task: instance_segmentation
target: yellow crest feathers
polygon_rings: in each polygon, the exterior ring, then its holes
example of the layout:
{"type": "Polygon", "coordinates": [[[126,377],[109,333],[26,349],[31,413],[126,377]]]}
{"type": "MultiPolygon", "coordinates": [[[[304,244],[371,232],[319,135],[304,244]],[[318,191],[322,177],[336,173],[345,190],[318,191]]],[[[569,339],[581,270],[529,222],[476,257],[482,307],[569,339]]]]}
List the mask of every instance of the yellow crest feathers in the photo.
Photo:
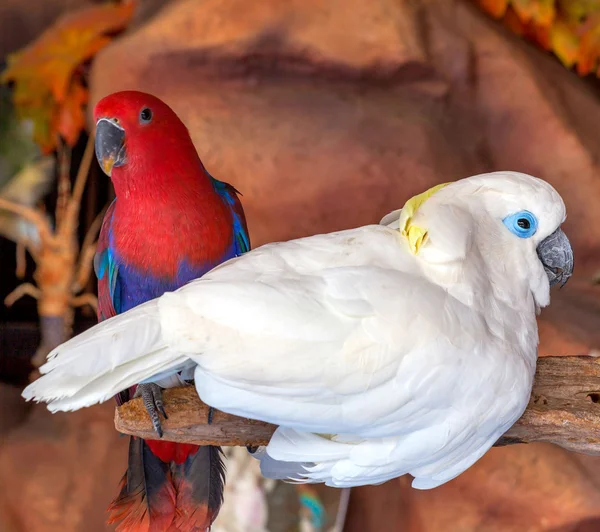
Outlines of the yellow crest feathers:
{"type": "Polygon", "coordinates": [[[435,186],[424,192],[413,197],[407,201],[402,209],[399,221],[399,229],[402,235],[406,237],[410,248],[413,254],[417,254],[421,246],[427,240],[427,229],[416,225],[412,224],[412,219],[422,204],[436,192],[450,183],[444,183],[435,186]]]}

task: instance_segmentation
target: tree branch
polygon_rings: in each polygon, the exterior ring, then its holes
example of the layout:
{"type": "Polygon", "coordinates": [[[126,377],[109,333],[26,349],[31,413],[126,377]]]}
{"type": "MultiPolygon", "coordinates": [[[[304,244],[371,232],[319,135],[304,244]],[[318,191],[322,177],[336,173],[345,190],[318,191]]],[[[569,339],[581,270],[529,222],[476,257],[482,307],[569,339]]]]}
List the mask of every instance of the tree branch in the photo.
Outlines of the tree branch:
{"type": "Polygon", "coordinates": [[[48,222],[42,214],[36,210],[32,208],[12,202],[3,198],[0,198],[0,209],[4,209],[18,215],[34,224],[38,230],[41,243],[50,240],[52,233],[48,222]]]}
{"type": "Polygon", "coordinates": [[[23,279],[26,274],[26,253],[29,253],[37,264],[39,260],[40,251],[38,246],[28,238],[24,237],[16,241],[16,277],[19,279],[23,279]]]}
{"type": "MultiPolygon", "coordinates": [[[[495,445],[500,446],[519,443],[550,442],[569,450],[589,454],[600,454],[600,358],[589,356],[543,357],[538,360],[536,376],[530,402],[524,414],[517,422],[495,445]]],[[[216,411],[211,425],[207,424],[209,407],[200,401],[193,386],[165,390],[163,399],[169,418],[163,422],[164,440],[205,445],[209,444],[234,446],[245,445],[262,445],[267,444],[276,427],[270,424],[241,418],[216,411]]],[[[115,426],[120,432],[146,438],[156,438],[141,398],[137,398],[117,408],[115,415],[115,426]]]]}
{"type": "Polygon", "coordinates": [[[86,293],[78,296],[72,297],[70,302],[72,307],[76,308],[88,305],[97,313],[98,303],[97,297],[91,293],[86,293]]]}
{"type": "Polygon", "coordinates": [[[16,241],[16,269],[15,274],[17,278],[21,280],[25,277],[26,271],[26,248],[25,244],[21,241],[16,241]]]}
{"type": "Polygon", "coordinates": [[[107,207],[106,205],[95,218],[89,228],[84,238],[80,251],[77,269],[74,281],[72,287],[72,292],[77,293],[83,289],[89,280],[92,271],[93,263],[93,259],[96,252],[97,242],[95,239],[100,229],[107,207]]]}
{"type": "Polygon", "coordinates": [[[70,237],[74,235],[79,221],[79,216],[81,201],[87,180],[94,153],[94,134],[89,135],[86,147],[79,166],[73,189],[72,194],[65,208],[65,215],[63,219],[63,223],[57,227],[57,233],[60,233],[63,237],[70,237]]]}
{"type": "Polygon", "coordinates": [[[26,295],[33,297],[34,299],[38,299],[41,295],[41,290],[32,284],[30,283],[23,283],[15,288],[11,293],[6,296],[4,300],[4,304],[8,307],[12,306],[15,302],[26,295]]]}
{"type": "Polygon", "coordinates": [[[71,289],[73,293],[78,293],[84,288],[90,278],[93,266],[93,260],[96,250],[97,243],[95,242],[85,247],[82,247],[80,252],[79,259],[74,282],[73,281],[71,289]]]}
{"type": "MultiPolygon", "coordinates": [[[[238,417],[218,411],[214,412],[212,424],[208,425],[208,415],[209,407],[200,400],[193,386],[189,386],[164,390],[163,399],[169,418],[163,422],[164,440],[192,443],[235,446],[252,445],[267,444],[276,427],[270,424],[238,417]]],[[[141,398],[136,398],[117,408],[115,419],[115,426],[119,432],[152,439],[156,437],[141,398]]]]}
{"type": "Polygon", "coordinates": [[[71,181],[70,177],[71,157],[71,150],[67,143],[59,141],[59,150],[58,148],[59,157],[58,195],[55,214],[57,228],[61,225],[64,215],[65,215],[71,192],[71,181]]]}

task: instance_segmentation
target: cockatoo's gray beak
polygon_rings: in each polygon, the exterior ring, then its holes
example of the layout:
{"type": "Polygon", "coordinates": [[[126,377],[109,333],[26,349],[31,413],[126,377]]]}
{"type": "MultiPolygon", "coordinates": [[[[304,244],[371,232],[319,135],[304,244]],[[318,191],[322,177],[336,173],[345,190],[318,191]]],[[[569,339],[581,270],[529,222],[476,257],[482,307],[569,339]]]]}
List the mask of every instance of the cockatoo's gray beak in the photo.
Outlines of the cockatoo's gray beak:
{"type": "Polygon", "coordinates": [[[560,283],[561,287],[565,284],[572,275],[574,263],[573,253],[570,242],[564,232],[560,228],[542,241],[537,248],[537,254],[543,265],[550,282],[550,287],[560,283]]]}

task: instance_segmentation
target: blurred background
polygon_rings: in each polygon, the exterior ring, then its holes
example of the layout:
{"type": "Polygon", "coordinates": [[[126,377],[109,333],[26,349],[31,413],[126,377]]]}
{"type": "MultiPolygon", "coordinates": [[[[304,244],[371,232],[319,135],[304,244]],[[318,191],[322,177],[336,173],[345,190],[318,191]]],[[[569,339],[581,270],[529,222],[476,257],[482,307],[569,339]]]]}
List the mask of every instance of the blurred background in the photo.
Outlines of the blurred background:
{"type": "MultiPolygon", "coordinates": [[[[144,0],[113,2],[94,0],[2,0],[0,10],[0,302],[0,380],[0,532],[98,532],[107,530],[105,510],[126,467],[127,441],[113,430],[114,405],[106,404],[70,414],[50,415],[42,405],[24,405],[19,394],[49,350],[95,322],[95,282],[91,262],[103,209],[114,196],[110,183],[97,166],[89,138],[91,110],[98,99],[116,90],[135,89],[153,93],[172,106],[187,125],[208,172],[241,190],[253,245],[378,222],[385,213],[401,207],[407,198],[436,184],[487,171],[516,170],[542,177],[558,188],[568,207],[566,228],[576,253],[576,276],[563,291],[553,293],[553,305],[540,316],[541,355],[587,355],[600,348],[600,292],[594,281],[600,262],[600,87],[597,76],[600,53],[600,0],[144,0]]],[[[345,515],[345,532],[415,532],[579,532],[600,530],[600,459],[574,454],[544,443],[496,448],[458,479],[432,491],[412,491],[408,477],[351,491],[348,505],[338,489],[298,490],[291,485],[264,482],[244,449],[230,450],[227,499],[213,532],[273,532],[333,530],[336,517],[345,515]]]]}

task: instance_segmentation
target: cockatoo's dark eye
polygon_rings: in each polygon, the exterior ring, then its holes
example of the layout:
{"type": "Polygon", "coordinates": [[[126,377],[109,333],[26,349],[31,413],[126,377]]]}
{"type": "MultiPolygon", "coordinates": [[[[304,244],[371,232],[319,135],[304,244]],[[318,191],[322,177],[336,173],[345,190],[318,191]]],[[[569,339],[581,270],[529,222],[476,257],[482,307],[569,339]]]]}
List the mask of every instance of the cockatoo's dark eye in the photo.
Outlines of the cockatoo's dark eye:
{"type": "Polygon", "coordinates": [[[147,108],[143,108],[140,112],[139,119],[140,123],[145,124],[149,123],[152,119],[153,114],[150,108],[146,107],[147,108]]]}
{"type": "Polygon", "coordinates": [[[503,221],[504,224],[512,233],[521,238],[528,238],[534,235],[537,230],[538,224],[537,218],[529,211],[521,211],[514,214],[507,216],[503,221]]]}

